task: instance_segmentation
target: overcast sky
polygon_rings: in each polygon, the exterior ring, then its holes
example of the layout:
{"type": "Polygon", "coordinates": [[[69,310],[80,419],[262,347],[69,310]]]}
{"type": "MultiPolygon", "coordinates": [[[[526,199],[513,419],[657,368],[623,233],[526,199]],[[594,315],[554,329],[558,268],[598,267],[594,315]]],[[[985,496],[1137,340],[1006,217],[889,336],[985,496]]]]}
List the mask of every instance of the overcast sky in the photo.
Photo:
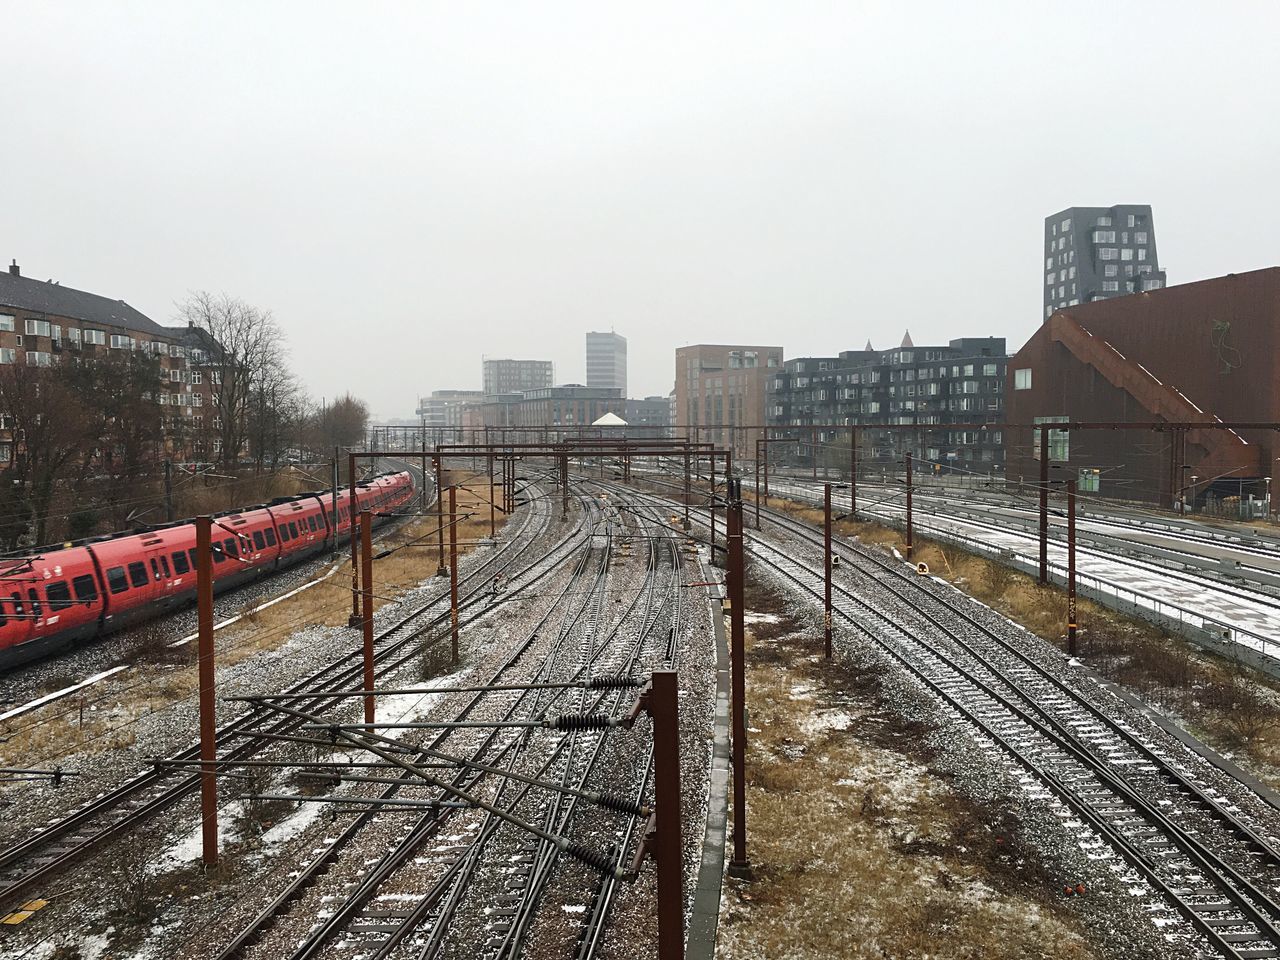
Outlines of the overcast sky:
{"type": "Polygon", "coordinates": [[[1043,217],[1066,206],[1152,203],[1160,258],[1172,284],[1280,264],[1280,3],[1249,3],[624,3],[62,3],[0,0],[6,84],[0,106],[0,257],[18,259],[24,274],[123,299],[163,323],[190,289],[225,291],[272,310],[286,329],[296,370],[316,397],[352,390],[381,417],[412,416],[416,396],[436,388],[479,388],[481,354],[554,359],[559,382],[582,382],[584,331],[614,328],[629,338],[631,395],[669,392],[677,345],[700,342],[781,344],[789,357],[896,343],[908,326],[917,345],[964,335],[1005,335],[1015,350],[1040,321],[1043,217]]]}

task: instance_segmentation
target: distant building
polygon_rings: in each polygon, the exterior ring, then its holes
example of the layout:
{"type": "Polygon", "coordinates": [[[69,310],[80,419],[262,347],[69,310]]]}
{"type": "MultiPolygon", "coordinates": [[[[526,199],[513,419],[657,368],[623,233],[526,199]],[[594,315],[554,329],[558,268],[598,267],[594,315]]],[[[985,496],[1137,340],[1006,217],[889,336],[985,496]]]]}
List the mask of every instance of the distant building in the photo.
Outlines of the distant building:
{"type": "MultiPolygon", "coordinates": [[[[926,460],[936,468],[988,473],[1004,462],[1002,431],[970,427],[946,429],[948,424],[987,424],[1003,420],[1007,356],[1004,338],[960,338],[943,345],[915,346],[908,333],[898,348],[880,351],[867,347],[833,356],[791,359],[770,376],[767,423],[773,428],[837,424],[866,426],[859,436],[861,458],[893,460],[910,448],[923,467],[926,460]],[[936,425],[940,429],[923,431],[875,431],[875,425],[936,425]]],[[[819,442],[839,439],[840,430],[819,435],[819,442]]]]}
{"type": "MultiPolygon", "coordinates": [[[[1066,422],[1280,422],[1280,268],[1272,267],[1058,310],[1009,361],[1007,419],[1009,423],[1066,422]]],[[[1206,496],[1266,499],[1268,480],[1277,480],[1280,435],[1272,430],[1191,429],[1181,444],[1179,431],[1094,430],[1050,433],[1050,460],[1067,467],[1087,493],[1173,504],[1186,494],[1188,502],[1202,502],[1206,496]]],[[[1035,479],[1039,476],[1039,437],[1029,428],[1009,440],[1008,476],[1035,479]]]]}
{"type": "Polygon", "coordinates": [[[629,426],[638,431],[643,430],[645,435],[655,436],[666,435],[670,422],[670,403],[667,397],[652,396],[642,399],[626,399],[623,417],[629,426]]]}
{"type": "Polygon", "coordinates": [[[420,422],[427,427],[457,427],[463,424],[463,409],[469,404],[482,402],[485,393],[480,390],[435,390],[427,397],[420,398],[416,412],[420,422]]]}
{"type": "Polygon", "coordinates": [[[676,428],[695,427],[699,439],[725,445],[733,444],[739,457],[746,451],[753,451],[759,431],[723,429],[727,427],[758,427],[764,424],[768,377],[783,366],[783,347],[777,346],[724,345],[703,344],[678,348],[676,352],[676,421],[671,425],[676,428]]]}
{"type": "Polygon", "coordinates": [[[1150,205],[1118,205],[1111,207],[1071,207],[1045,219],[1043,302],[1045,320],[1057,309],[1164,287],[1167,283],[1165,273],[1159,266],[1150,205]]]}
{"type": "Polygon", "coordinates": [[[623,397],[627,397],[627,342],[625,338],[613,332],[587,332],[586,337],[586,386],[607,389],[618,389],[623,397]]]}
{"type": "Polygon", "coordinates": [[[520,393],[485,397],[483,403],[466,408],[465,421],[466,426],[483,427],[543,427],[574,430],[587,427],[608,412],[625,418],[625,401],[618,390],[597,388],[572,384],[531,390],[520,393]]]}
{"type": "Polygon", "coordinates": [[[487,359],[483,359],[483,393],[487,396],[514,393],[546,388],[554,386],[554,366],[551,361],[539,360],[487,359]]]}

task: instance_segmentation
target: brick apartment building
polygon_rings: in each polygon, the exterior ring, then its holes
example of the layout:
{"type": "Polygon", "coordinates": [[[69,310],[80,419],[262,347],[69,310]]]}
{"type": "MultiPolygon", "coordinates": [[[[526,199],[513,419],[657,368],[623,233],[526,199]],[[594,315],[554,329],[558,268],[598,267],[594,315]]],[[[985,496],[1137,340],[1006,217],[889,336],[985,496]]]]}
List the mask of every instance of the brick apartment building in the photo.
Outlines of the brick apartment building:
{"type": "MultiPolygon", "coordinates": [[[[123,301],[21,276],[16,262],[0,275],[0,363],[55,368],[71,362],[87,362],[114,355],[141,354],[158,359],[159,375],[151,398],[161,406],[166,452],[177,459],[203,459],[217,454],[219,443],[211,434],[217,427],[212,399],[219,373],[207,368],[209,359],[202,333],[189,327],[163,327],[123,301]]],[[[8,463],[14,452],[7,422],[0,425],[0,462],[8,463]]]]}
{"type": "Polygon", "coordinates": [[[725,345],[701,344],[678,348],[676,352],[675,409],[674,426],[678,435],[683,427],[698,427],[700,439],[723,445],[733,443],[737,457],[754,450],[758,431],[729,431],[723,427],[759,426],[766,422],[767,385],[770,375],[783,367],[783,348],[779,346],[725,345]]]}

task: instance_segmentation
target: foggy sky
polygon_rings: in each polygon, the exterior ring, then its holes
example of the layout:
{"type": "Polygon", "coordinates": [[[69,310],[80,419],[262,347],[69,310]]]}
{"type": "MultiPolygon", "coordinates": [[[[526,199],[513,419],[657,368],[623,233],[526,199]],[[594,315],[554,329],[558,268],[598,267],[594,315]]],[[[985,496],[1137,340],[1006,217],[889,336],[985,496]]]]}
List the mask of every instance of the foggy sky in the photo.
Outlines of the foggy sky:
{"type": "Polygon", "coordinates": [[[6,83],[0,104],[0,258],[17,258],[25,274],[125,300],[162,323],[190,289],[222,290],[274,311],[287,333],[294,367],[317,398],[352,390],[382,417],[411,416],[417,396],[437,388],[479,388],[481,354],[554,359],[559,383],[584,380],[583,332],[615,329],[629,338],[631,395],[668,393],[677,345],[699,342],[781,343],[788,357],[897,343],[908,326],[917,345],[963,335],[1006,335],[1015,350],[1041,320],[1043,217],[1066,206],[1152,203],[1159,256],[1172,284],[1280,264],[1280,70],[1275,59],[1280,7],[1272,3],[946,4],[551,3],[501,4],[30,3],[0,1],[6,83]]]}

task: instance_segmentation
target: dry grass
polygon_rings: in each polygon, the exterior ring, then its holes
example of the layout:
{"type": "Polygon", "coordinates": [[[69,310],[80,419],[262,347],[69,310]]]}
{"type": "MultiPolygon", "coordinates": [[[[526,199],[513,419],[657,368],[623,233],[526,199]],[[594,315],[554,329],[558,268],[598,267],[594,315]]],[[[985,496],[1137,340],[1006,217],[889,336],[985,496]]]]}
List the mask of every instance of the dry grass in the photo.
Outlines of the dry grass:
{"type": "MultiPolygon", "coordinates": [[[[1257,775],[1280,789],[1280,683],[1233,661],[1199,652],[1179,638],[1171,637],[1145,621],[1124,616],[1086,599],[1077,600],[1078,656],[1105,676],[1139,692],[1148,700],[1176,711],[1195,733],[1217,749],[1238,753],[1257,775]]],[[[913,560],[926,562],[931,570],[1047,641],[1065,649],[1066,591],[1055,585],[1042,586],[1033,577],[982,556],[915,537],[913,560]]],[[[863,544],[892,546],[905,553],[904,532],[877,524],[844,522],[838,532],[857,536],[863,544]]],[[[822,512],[787,500],[781,509],[806,521],[821,525],[822,512]]]]}
{"type": "MultiPolygon", "coordinates": [[[[1017,823],[1005,812],[976,807],[931,770],[921,743],[926,730],[901,721],[882,698],[875,672],[822,663],[814,654],[820,639],[767,624],[754,625],[748,640],[748,701],[751,729],[748,757],[748,806],[754,881],[729,881],[718,955],[727,958],[961,958],[1090,958],[1094,955],[1065,902],[1053,897],[1061,884],[1038,866],[1040,858],[1021,844],[1017,823]],[[839,715],[848,719],[848,729],[821,723],[814,720],[839,715]]],[[[756,588],[747,608],[777,613],[779,604],[756,588]]]]}
{"type": "MultiPolygon", "coordinates": [[[[161,663],[140,665],[85,694],[88,701],[99,706],[81,713],[75,701],[57,701],[44,710],[11,720],[11,731],[0,750],[0,760],[7,763],[23,757],[23,765],[32,766],[36,759],[75,753],[96,754],[128,747],[135,739],[132,719],[165,709],[197,694],[196,645],[192,643],[180,648],[159,647],[161,663]]],[[[351,609],[349,569],[341,569],[325,582],[262,611],[247,612],[262,601],[247,604],[243,619],[215,634],[217,663],[223,668],[283,646],[297,630],[309,625],[346,626],[351,609]]],[[[386,557],[374,561],[375,609],[391,601],[400,593],[434,576],[438,567],[437,522],[434,513],[426,518],[412,520],[382,540],[381,548],[397,548],[386,557]]],[[[471,516],[458,524],[459,555],[475,550],[475,541],[489,535],[487,476],[483,484],[476,480],[472,489],[460,488],[458,496],[458,516],[471,516]]],[[[448,530],[446,526],[444,555],[448,556],[448,530]]],[[[505,519],[499,513],[496,520],[499,530],[505,519]]]]}

